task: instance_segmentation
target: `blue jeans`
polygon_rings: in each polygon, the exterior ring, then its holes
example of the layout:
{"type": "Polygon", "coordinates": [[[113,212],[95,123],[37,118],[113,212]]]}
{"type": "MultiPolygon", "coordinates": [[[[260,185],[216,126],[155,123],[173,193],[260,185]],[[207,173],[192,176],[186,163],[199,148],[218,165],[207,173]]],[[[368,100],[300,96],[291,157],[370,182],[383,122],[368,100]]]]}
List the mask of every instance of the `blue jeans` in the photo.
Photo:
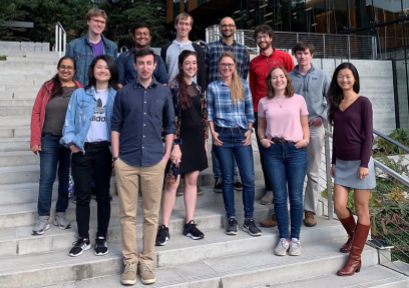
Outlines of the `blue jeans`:
{"type": "MultiPolygon", "coordinates": [[[[212,156],[212,167],[215,180],[221,178],[221,171],[219,162],[216,156],[213,147],[211,152],[212,156]]],[[[234,162],[234,176],[238,176],[239,174],[237,164],[235,160],[234,162]]]]}
{"type": "Polygon", "coordinates": [[[58,166],[58,199],[56,205],[56,212],[65,212],[68,206],[69,197],[68,196],[69,171],[70,165],[70,149],[63,146],[59,143],[61,137],[55,136],[48,134],[43,134],[41,140],[41,151],[39,151],[40,159],[40,172],[39,191],[38,204],[37,208],[39,216],[49,216],[51,205],[53,184],[56,178],[57,170],[57,164],[58,166]]]}
{"type": "Polygon", "coordinates": [[[280,238],[284,238],[289,239],[289,233],[288,229],[289,223],[289,215],[287,207],[287,182],[288,184],[288,194],[290,201],[291,231],[291,238],[300,238],[300,232],[303,216],[303,186],[308,164],[307,147],[297,149],[292,142],[277,143],[277,142],[264,150],[264,161],[271,184],[274,197],[274,207],[280,238]]]}
{"type": "Polygon", "coordinates": [[[242,142],[245,138],[246,129],[238,128],[227,128],[215,127],[215,131],[219,134],[218,139],[223,142],[222,146],[213,146],[215,154],[220,164],[222,179],[222,189],[225,208],[228,217],[235,217],[235,198],[233,185],[234,183],[234,158],[238,166],[243,185],[243,189],[242,196],[245,214],[245,219],[253,218],[254,208],[255,189],[253,153],[251,145],[245,147],[242,142]]]}

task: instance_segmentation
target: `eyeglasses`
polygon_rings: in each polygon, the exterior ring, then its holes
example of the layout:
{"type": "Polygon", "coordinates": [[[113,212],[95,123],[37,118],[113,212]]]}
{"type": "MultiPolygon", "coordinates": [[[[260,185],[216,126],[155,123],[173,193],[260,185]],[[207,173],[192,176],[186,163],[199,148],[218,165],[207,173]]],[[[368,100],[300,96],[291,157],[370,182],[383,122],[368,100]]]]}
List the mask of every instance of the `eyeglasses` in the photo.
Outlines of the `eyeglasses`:
{"type": "Polygon", "coordinates": [[[224,24],[226,25],[220,25],[221,28],[235,28],[236,26],[237,25],[231,24],[227,24],[229,25],[224,24]]]}
{"type": "Polygon", "coordinates": [[[220,63],[219,65],[223,68],[229,67],[227,68],[233,68],[235,64],[231,63],[220,63]]]}
{"type": "Polygon", "coordinates": [[[70,66],[65,66],[63,65],[58,68],[61,70],[74,70],[74,67],[70,66]]]}
{"type": "Polygon", "coordinates": [[[94,19],[90,19],[93,21],[97,23],[105,25],[106,23],[106,21],[98,20],[94,19]]]}
{"type": "Polygon", "coordinates": [[[256,36],[258,37],[255,39],[259,40],[263,40],[264,39],[265,40],[270,36],[264,35],[260,36],[256,36]]]}

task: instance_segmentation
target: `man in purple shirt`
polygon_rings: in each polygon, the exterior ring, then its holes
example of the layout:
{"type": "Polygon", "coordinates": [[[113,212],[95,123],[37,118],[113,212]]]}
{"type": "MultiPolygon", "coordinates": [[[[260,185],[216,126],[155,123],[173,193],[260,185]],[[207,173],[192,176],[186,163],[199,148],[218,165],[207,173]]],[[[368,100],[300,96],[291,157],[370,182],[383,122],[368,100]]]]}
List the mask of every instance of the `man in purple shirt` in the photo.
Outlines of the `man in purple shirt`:
{"type": "Polygon", "coordinates": [[[113,42],[105,38],[102,33],[106,27],[107,15],[104,10],[93,8],[87,12],[86,17],[88,27],[88,31],[85,35],[70,42],[67,46],[65,55],[74,58],[76,65],[76,77],[82,85],[88,85],[88,68],[90,64],[95,57],[103,54],[110,55],[115,61],[117,58],[117,45],[113,42]]]}

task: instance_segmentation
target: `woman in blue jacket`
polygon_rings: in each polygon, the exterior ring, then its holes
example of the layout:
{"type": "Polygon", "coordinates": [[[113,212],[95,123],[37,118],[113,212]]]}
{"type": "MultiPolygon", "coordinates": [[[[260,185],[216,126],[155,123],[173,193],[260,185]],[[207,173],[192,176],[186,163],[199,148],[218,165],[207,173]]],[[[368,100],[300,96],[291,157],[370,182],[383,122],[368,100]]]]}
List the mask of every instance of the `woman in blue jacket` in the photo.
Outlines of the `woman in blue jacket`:
{"type": "Polygon", "coordinates": [[[91,63],[88,70],[89,83],[86,87],[78,89],[73,93],[69,103],[64,126],[62,142],[70,147],[72,153],[71,160],[72,173],[75,185],[76,205],[76,218],[79,236],[73,247],[69,252],[69,256],[75,257],[81,255],[83,251],[91,248],[89,237],[89,230],[91,187],[91,179],[94,180],[96,193],[98,225],[94,249],[95,255],[104,255],[108,253],[106,237],[110,216],[110,196],[109,192],[112,161],[112,156],[110,150],[110,120],[118,82],[118,70],[112,57],[107,55],[99,55],[91,63]]]}

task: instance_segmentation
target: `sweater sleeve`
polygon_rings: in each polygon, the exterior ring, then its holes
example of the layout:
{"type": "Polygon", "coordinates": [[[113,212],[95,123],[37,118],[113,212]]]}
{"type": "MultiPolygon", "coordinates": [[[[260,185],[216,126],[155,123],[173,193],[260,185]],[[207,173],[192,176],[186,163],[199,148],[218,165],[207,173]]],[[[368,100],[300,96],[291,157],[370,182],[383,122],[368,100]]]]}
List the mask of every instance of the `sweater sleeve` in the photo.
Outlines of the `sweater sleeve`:
{"type": "Polygon", "coordinates": [[[336,164],[336,155],[335,140],[335,135],[336,131],[335,126],[333,130],[332,146],[332,159],[331,164],[336,164]]]}
{"type": "Polygon", "coordinates": [[[362,123],[362,132],[364,139],[363,138],[361,157],[361,162],[360,166],[363,167],[368,168],[368,164],[371,156],[373,140],[373,114],[372,105],[369,99],[365,98],[365,102],[364,100],[361,107],[362,123]]]}

